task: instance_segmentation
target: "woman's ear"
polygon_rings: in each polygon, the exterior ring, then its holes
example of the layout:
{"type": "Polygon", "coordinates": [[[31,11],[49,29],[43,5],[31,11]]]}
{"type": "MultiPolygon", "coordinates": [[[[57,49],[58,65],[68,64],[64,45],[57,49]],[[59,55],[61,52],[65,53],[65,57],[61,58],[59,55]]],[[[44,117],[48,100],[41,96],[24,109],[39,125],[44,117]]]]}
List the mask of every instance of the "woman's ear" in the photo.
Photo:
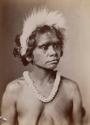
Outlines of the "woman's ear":
{"type": "Polygon", "coordinates": [[[26,59],[27,62],[32,63],[33,63],[33,55],[29,56],[27,56],[26,59]]]}
{"type": "Polygon", "coordinates": [[[32,60],[32,57],[26,57],[26,59],[28,62],[32,62],[33,58],[32,60]]]}

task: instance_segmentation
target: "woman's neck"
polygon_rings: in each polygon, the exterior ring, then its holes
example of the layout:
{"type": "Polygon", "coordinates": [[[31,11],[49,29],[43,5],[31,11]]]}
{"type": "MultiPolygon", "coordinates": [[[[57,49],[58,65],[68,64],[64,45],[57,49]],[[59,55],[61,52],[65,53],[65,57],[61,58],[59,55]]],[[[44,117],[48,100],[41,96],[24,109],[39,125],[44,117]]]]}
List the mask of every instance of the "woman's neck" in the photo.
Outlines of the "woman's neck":
{"type": "Polygon", "coordinates": [[[54,77],[52,75],[54,71],[52,70],[45,69],[35,66],[34,65],[33,70],[30,74],[30,75],[32,78],[33,79],[36,81],[37,80],[41,83],[45,82],[43,81],[48,81],[54,77]]]}

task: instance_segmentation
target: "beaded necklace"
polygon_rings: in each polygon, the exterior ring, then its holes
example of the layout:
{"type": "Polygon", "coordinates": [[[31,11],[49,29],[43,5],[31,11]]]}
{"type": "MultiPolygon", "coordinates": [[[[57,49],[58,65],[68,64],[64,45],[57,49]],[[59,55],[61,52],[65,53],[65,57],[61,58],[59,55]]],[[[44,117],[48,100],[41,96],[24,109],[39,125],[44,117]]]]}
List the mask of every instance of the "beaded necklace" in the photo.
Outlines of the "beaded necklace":
{"type": "Polygon", "coordinates": [[[34,85],[34,81],[31,79],[28,71],[24,71],[23,74],[25,81],[29,84],[35,95],[40,101],[44,102],[48,102],[52,101],[56,94],[58,90],[60,82],[60,74],[61,73],[57,72],[56,76],[53,87],[48,97],[43,96],[35,87],[34,85]]]}

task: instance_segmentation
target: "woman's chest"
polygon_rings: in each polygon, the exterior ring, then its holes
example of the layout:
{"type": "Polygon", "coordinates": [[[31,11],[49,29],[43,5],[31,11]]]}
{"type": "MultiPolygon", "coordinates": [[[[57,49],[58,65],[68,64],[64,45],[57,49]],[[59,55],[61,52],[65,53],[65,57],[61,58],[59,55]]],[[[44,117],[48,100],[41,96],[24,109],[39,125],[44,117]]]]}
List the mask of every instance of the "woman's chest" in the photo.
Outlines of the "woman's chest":
{"type": "Polygon", "coordinates": [[[64,93],[62,96],[60,93],[58,94],[57,95],[51,102],[45,103],[44,103],[37,99],[35,95],[34,96],[33,92],[28,89],[27,88],[27,92],[26,89],[24,89],[20,95],[19,95],[17,103],[17,111],[19,115],[19,117],[26,118],[24,119],[29,119],[29,122],[31,122],[33,118],[34,123],[38,125],[64,125],[62,124],[69,125],[67,124],[69,121],[69,115],[71,118],[72,106],[72,102],[66,97],[65,97],[64,93]]]}

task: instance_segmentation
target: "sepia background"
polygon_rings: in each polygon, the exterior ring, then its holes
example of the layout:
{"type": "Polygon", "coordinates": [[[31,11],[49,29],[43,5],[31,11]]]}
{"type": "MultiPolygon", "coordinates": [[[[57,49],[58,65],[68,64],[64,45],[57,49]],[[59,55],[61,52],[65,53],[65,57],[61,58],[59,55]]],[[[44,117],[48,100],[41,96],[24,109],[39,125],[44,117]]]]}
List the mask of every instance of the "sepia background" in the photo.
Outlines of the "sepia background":
{"type": "Polygon", "coordinates": [[[67,21],[68,31],[68,36],[66,42],[65,48],[64,55],[59,66],[58,67],[62,74],[78,82],[82,96],[83,102],[83,104],[86,110],[87,114],[86,121],[90,119],[90,98],[89,100],[90,92],[90,42],[90,0],[15,0],[17,1],[11,0],[4,0],[0,1],[0,105],[1,103],[1,99],[6,86],[9,82],[18,77],[21,76],[21,75],[23,71],[28,69],[28,67],[24,67],[20,61],[16,58],[14,58],[12,53],[13,49],[14,41],[17,34],[21,33],[22,29],[23,21],[28,14],[34,7],[39,8],[43,6],[47,6],[50,9],[57,9],[61,11],[65,17],[67,21]]]}

